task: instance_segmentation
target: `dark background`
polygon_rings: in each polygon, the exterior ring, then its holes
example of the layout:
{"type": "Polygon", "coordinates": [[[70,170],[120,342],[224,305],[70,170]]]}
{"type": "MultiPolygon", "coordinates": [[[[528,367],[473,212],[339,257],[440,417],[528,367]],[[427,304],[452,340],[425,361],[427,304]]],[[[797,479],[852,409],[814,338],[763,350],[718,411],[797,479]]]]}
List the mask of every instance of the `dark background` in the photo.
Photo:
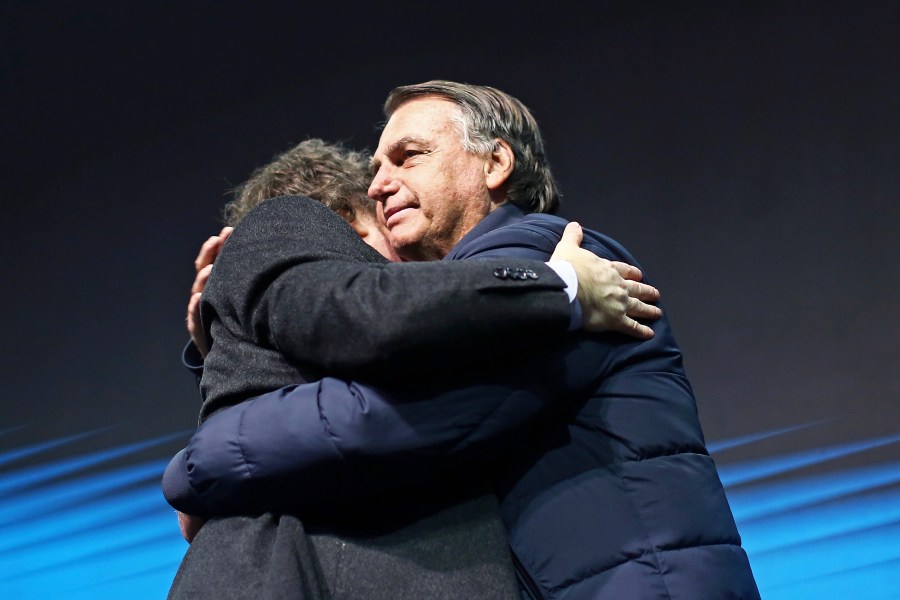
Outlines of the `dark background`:
{"type": "Polygon", "coordinates": [[[565,198],[562,214],[615,237],[635,253],[663,295],[694,385],[707,438],[715,443],[756,435],[766,439],[717,454],[721,466],[865,443],[876,447],[806,464],[803,476],[898,462],[900,329],[897,295],[900,179],[900,6],[892,2],[601,2],[575,11],[556,4],[529,10],[513,4],[398,4],[387,7],[283,2],[102,3],[0,1],[0,75],[2,183],[2,410],[3,448],[16,448],[111,426],[97,447],[177,433],[164,452],[180,447],[196,419],[200,398],[178,359],[186,337],[183,320],[196,250],[215,231],[226,192],[277,153],[311,135],[370,150],[376,145],[383,99],[393,86],[438,78],[493,85],[524,100],[540,121],[565,198]]]}

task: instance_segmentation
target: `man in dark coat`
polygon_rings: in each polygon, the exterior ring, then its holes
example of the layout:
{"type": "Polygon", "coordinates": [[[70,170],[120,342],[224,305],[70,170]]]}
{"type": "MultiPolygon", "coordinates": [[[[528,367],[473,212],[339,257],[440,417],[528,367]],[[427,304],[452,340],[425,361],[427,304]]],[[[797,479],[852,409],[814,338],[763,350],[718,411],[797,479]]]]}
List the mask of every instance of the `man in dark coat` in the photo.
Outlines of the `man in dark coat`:
{"type": "MultiPolygon", "coordinates": [[[[714,464],[705,447],[692,392],[666,318],[654,322],[655,337],[642,341],[613,336],[601,341],[607,361],[597,374],[594,392],[555,427],[547,427],[528,455],[517,457],[498,492],[519,577],[533,598],[686,599],[759,598],[753,576],[714,464]]],[[[521,249],[515,256],[546,256],[548,235],[560,235],[562,223],[543,215],[522,216],[522,212],[552,212],[558,199],[538,127],[528,110],[517,99],[490,87],[437,81],[394,89],[384,104],[388,119],[373,159],[374,176],[368,195],[380,203],[392,245],[404,259],[464,258],[472,254],[487,256],[489,247],[521,249]]],[[[591,249],[603,256],[630,261],[630,254],[607,237],[591,234],[591,249]]]]}

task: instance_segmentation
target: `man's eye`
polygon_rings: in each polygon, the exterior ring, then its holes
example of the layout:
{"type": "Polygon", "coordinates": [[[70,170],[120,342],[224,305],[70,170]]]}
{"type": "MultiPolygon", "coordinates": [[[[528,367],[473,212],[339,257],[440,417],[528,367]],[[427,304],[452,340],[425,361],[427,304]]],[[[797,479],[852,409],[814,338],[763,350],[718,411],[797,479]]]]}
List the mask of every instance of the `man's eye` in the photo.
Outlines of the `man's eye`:
{"type": "Polygon", "coordinates": [[[392,155],[392,163],[398,166],[404,166],[407,162],[416,158],[417,156],[425,154],[424,150],[414,149],[404,149],[393,154],[392,155]]]}

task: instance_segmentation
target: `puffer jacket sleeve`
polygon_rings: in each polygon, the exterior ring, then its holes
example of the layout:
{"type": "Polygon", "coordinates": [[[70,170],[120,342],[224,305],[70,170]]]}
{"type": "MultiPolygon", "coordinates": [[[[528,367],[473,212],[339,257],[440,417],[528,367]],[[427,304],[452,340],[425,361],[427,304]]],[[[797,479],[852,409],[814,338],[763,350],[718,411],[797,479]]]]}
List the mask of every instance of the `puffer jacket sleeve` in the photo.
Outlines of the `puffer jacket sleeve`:
{"type": "MultiPolygon", "coordinates": [[[[374,387],[327,377],[316,383],[285,387],[215,414],[198,429],[187,446],[172,459],[163,478],[164,496],[174,508],[189,514],[200,516],[322,509],[331,503],[424,484],[442,476],[445,467],[456,466],[469,461],[482,463],[504,454],[540,414],[555,409],[548,388],[554,377],[525,379],[525,373],[517,371],[514,386],[498,377],[455,389],[427,393],[426,386],[412,386],[401,394],[390,395],[374,387]]],[[[564,364],[551,367],[558,381],[563,375],[564,364]]]]}

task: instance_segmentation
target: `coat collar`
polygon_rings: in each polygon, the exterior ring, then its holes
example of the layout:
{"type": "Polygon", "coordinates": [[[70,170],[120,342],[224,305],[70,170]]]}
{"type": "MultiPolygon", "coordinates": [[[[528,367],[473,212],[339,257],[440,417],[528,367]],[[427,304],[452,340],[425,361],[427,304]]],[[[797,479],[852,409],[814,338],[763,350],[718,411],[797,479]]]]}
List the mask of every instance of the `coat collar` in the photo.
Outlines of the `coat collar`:
{"type": "Polygon", "coordinates": [[[468,232],[454,247],[448,254],[448,257],[454,254],[455,249],[463,247],[474,239],[498,228],[518,222],[524,217],[524,213],[516,206],[506,202],[497,208],[485,217],[468,232]]]}

